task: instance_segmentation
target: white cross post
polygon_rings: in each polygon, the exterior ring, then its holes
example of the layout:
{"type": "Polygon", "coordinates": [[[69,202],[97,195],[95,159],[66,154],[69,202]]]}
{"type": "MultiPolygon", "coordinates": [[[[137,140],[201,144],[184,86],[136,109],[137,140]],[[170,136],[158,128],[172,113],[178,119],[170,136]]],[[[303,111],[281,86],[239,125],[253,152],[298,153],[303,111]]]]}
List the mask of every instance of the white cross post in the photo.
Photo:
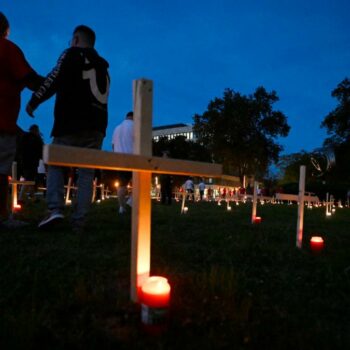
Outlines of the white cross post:
{"type": "Polygon", "coordinates": [[[327,191],[326,196],[326,216],[330,216],[331,215],[331,211],[329,209],[329,200],[330,202],[329,198],[329,194],[327,191]]]}
{"type": "Polygon", "coordinates": [[[185,202],[187,194],[187,192],[185,192],[185,189],[182,193],[182,197],[181,210],[181,214],[185,214],[186,213],[185,206],[185,202]]]}
{"type": "MultiPolygon", "coordinates": [[[[139,290],[143,283],[149,276],[150,271],[151,227],[151,172],[133,172],[133,199],[132,222],[131,264],[131,299],[136,302],[139,298],[139,290]]],[[[152,109],[153,83],[151,80],[141,79],[133,81],[134,115],[134,154],[152,157],[152,109]]]]}
{"type": "Polygon", "coordinates": [[[101,185],[101,199],[102,201],[105,200],[105,186],[103,182],[101,185]]]}
{"type": "Polygon", "coordinates": [[[256,181],[254,181],[254,187],[253,198],[252,211],[251,222],[254,223],[255,223],[256,214],[257,208],[257,196],[258,182],[256,181]]]}
{"type": "Polygon", "coordinates": [[[11,211],[13,215],[15,211],[18,206],[18,192],[17,169],[17,162],[13,162],[12,165],[12,192],[11,211]]]}
{"type": "Polygon", "coordinates": [[[98,185],[97,184],[97,177],[95,177],[93,183],[93,190],[92,199],[92,203],[95,202],[97,189],[98,185]]]}
{"type": "Polygon", "coordinates": [[[65,204],[67,205],[71,203],[70,196],[70,194],[72,186],[72,178],[73,177],[69,176],[68,181],[67,188],[66,186],[66,191],[65,204]]]}
{"type": "Polygon", "coordinates": [[[298,214],[297,225],[296,244],[297,248],[301,249],[302,247],[303,232],[304,212],[304,206],[305,184],[305,174],[306,168],[304,165],[300,166],[299,188],[298,203],[298,214]]]}

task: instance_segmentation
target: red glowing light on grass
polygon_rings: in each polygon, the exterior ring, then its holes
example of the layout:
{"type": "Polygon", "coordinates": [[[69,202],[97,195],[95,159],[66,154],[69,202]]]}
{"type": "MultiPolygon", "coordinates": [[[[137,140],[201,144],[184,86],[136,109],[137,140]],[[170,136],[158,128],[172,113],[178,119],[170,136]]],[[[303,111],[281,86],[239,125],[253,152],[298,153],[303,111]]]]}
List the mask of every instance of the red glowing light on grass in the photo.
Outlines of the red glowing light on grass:
{"type": "Polygon", "coordinates": [[[310,240],[310,247],[312,252],[317,253],[323,250],[324,248],[324,241],[322,237],[318,236],[312,236],[310,240]]]}
{"type": "Polygon", "coordinates": [[[257,216],[257,217],[254,218],[254,223],[261,223],[262,222],[262,218],[257,216]]]}

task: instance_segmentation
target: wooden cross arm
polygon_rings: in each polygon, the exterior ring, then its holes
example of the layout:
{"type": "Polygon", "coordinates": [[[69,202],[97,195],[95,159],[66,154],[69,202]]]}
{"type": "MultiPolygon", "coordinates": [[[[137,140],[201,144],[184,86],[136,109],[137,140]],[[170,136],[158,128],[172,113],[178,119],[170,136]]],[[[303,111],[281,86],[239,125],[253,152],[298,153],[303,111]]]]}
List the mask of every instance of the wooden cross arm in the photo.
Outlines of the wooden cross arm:
{"type": "Polygon", "coordinates": [[[275,199],[278,200],[285,200],[294,201],[298,201],[298,195],[291,194],[277,193],[276,192],[275,199]]]}
{"type": "MultiPolygon", "coordinates": [[[[299,196],[298,195],[290,194],[276,193],[275,198],[275,199],[280,200],[284,200],[297,201],[299,200],[299,196]]],[[[304,197],[304,201],[315,202],[319,202],[319,198],[316,196],[305,195],[304,197]]]]}
{"type": "Polygon", "coordinates": [[[172,159],[161,157],[151,157],[139,155],[110,152],[93,149],[82,148],[58,145],[45,145],[43,155],[44,162],[50,165],[98,169],[132,171],[140,171],[145,172],[195,176],[218,177],[222,177],[222,165],[209,163],[172,159]]]}
{"type": "Polygon", "coordinates": [[[27,186],[31,185],[35,185],[35,181],[18,180],[17,180],[13,180],[9,181],[9,184],[14,185],[27,185],[27,186]]]}

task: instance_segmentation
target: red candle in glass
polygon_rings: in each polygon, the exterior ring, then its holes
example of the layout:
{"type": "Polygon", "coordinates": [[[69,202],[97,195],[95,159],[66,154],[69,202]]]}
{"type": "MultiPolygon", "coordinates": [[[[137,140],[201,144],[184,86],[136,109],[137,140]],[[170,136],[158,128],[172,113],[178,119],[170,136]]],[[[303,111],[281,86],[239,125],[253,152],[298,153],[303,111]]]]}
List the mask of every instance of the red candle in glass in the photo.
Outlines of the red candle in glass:
{"type": "Polygon", "coordinates": [[[21,205],[19,204],[15,204],[13,208],[15,211],[18,211],[22,209],[21,205]]]}
{"type": "Polygon", "coordinates": [[[168,313],[168,309],[170,298],[170,291],[171,289],[166,278],[158,276],[153,276],[148,278],[146,282],[141,286],[141,292],[140,296],[141,306],[141,319],[144,325],[148,327],[161,327],[165,325],[168,313]]]}
{"type": "Polygon", "coordinates": [[[168,307],[170,299],[170,292],[171,288],[166,278],[158,276],[153,276],[148,278],[146,282],[142,285],[141,290],[141,303],[149,307],[156,308],[164,308],[168,307]]]}
{"type": "Polygon", "coordinates": [[[324,248],[324,241],[322,237],[318,236],[313,236],[310,240],[310,245],[311,251],[317,253],[323,250],[324,248]]]}
{"type": "Polygon", "coordinates": [[[262,219],[262,218],[257,216],[257,217],[254,218],[254,223],[261,223],[262,219]]]}

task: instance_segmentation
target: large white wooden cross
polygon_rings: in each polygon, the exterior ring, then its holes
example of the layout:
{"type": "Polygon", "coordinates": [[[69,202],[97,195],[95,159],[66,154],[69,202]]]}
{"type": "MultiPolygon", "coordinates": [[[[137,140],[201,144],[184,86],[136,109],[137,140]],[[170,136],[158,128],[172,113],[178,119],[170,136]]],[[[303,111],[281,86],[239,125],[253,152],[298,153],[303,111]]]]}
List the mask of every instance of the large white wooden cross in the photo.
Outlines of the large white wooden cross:
{"type": "Polygon", "coordinates": [[[120,170],[133,171],[133,198],[132,221],[131,266],[131,298],[134,302],[138,301],[140,287],[149,276],[150,271],[151,245],[151,173],[166,173],[170,174],[209,177],[222,177],[222,166],[217,164],[178,160],[161,157],[152,157],[152,109],[153,81],[144,79],[133,81],[134,117],[134,154],[124,154],[81,148],[53,145],[44,145],[44,162],[51,165],[112,170],[120,170]]]}

